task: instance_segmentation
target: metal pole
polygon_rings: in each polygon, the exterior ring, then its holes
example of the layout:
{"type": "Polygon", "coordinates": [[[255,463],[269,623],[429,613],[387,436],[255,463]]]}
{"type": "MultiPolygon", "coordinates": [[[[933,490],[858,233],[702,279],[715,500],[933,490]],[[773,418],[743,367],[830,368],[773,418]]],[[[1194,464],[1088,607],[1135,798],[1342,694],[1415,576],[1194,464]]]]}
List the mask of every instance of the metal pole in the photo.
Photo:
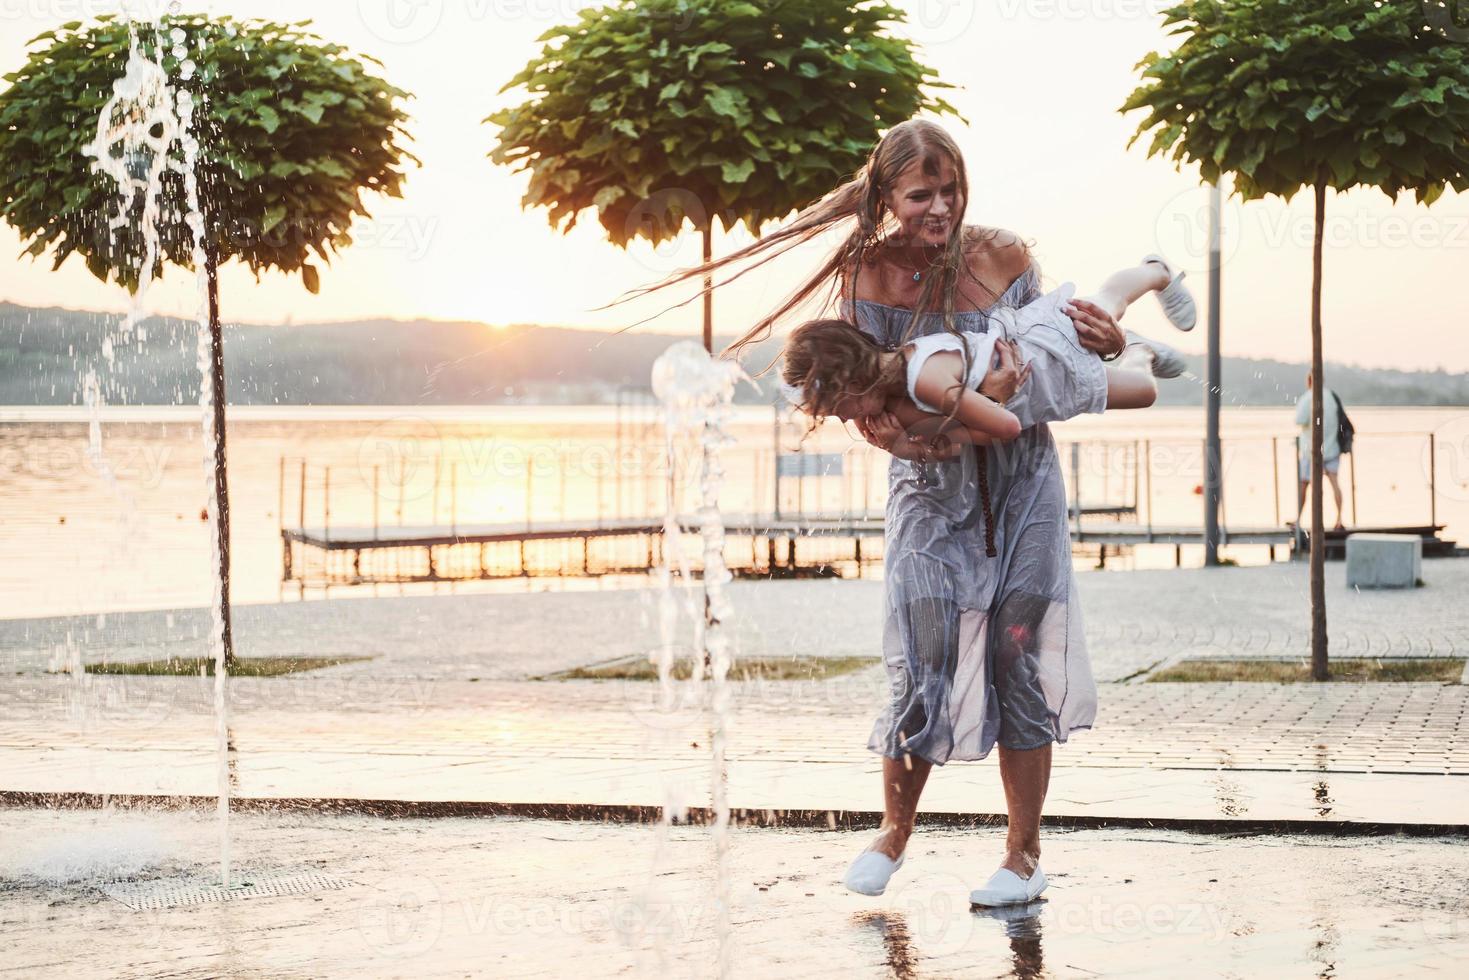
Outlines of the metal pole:
{"type": "Polygon", "coordinates": [[[380,483],[379,472],[380,468],[377,464],[373,466],[373,502],[372,506],[373,518],[373,532],[374,540],[379,539],[379,499],[380,483]]]}
{"type": "Polygon", "coordinates": [[[760,488],[762,484],[762,457],[758,449],[751,451],[752,467],[752,493],[749,510],[753,524],[757,518],[759,511],[760,488]]]}
{"type": "Polygon", "coordinates": [[[1139,441],[1135,439],[1133,444],[1132,451],[1133,480],[1132,495],[1132,505],[1135,510],[1139,504],[1139,493],[1141,476],[1140,467],[1140,462],[1138,457],[1139,445],[1139,441]]]}
{"type": "Polygon", "coordinates": [[[781,517],[781,506],[780,485],[781,481],[780,460],[780,408],[778,403],[773,405],[773,439],[772,446],[774,497],[773,515],[775,520],[779,521],[781,517]]]}
{"type": "Polygon", "coordinates": [[[1081,520],[1080,471],[1080,448],[1078,443],[1073,442],[1070,447],[1070,455],[1072,482],[1072,504],[1073,516],[1076,530],[1079,537],[1081,520]]]}
{"type": "Polygon", "coordinates": [[[397,522],[399,527],[403,527],[403,519],[406,473],[406,461],[400,457],[399,464],[398,495],[396,510],[397,512],[397,522]]]}
{"type": "Polygon", "coordinates": [[[433,492],[432,493],[432,514],[430,524],[433,526],[437,526],[438,505],[441,479],[442,460],[442,456],[435,456],[433,492]]]}
{"type": "Polygon", "coordinates": [[[1146,483],[1147,527],[1148,536],[1151,541],[1153,524],[1152,503],[1151,456],[1151,447],[1150,440],[1145,440],[1144,444],[1146,483]]]}
{"type": "Polygon", "coordinates": [[[1436,528],[1436,434],[1431,432],[1429,436],[1429,449],[1430,465],[1429,470],[1430,492],[1430,526],[1436,528]]]}
{"type": "MultiPolygon", "coordinates": [[[[1271,437],[1272,451],[1273,487],[1275,522],[1277,527],[1281,525],[1280,517],[1278,449],[1278,437],[1271,437]]],[[[1274,556],[1274,550],[1272,545],[1272,561],[1274,556]]]]}
{"type": "Polygon", "coordinates": [[[1205,498],[1204,527],[1205,547],[1204,566],[1218,566],[1219,523],[1222,489],[1220,436],[1221,355],[1220,351],[1221,329],[1221,191],[1217,181],[1210,187],[1209,204],[1209,316],[1207,342],[1206,399],[1205,498]]]}
{"type": "Polygon", "coordinates": [[[863,500],[864,509],[863,514],[864,519],[870,517],[871,474],[873,455],[870,449],[865,449],[863,453],[863,471],[864,475],[863,500]]]}
{"type": "Polygon", "coordinates": [[[1358,525],[1357,508],[1357,497],[1355,475],[1355,452],[1348,453],[1349,457],[1350,489],[1351,491],[1352,521],[1353,528],[1358,525]]]}

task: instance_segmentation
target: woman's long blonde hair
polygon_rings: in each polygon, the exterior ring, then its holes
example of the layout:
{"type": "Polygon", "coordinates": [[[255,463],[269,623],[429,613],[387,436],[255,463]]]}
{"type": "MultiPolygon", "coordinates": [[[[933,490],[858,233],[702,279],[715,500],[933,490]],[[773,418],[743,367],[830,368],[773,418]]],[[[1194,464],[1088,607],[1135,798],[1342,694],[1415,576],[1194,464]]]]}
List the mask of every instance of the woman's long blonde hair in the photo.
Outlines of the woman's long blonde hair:
{"type": "Polygon", "coordinates": [[[864,166],[853,177],[780,228],[741,249],[703,265],[676,272],[663,281],[628,294],[624,301],[695,279],[710,277],[711,285],[697,295],[724,285],[847,221],[855,225],[829,258],[773,311],[761,319],[725,349],[724,355],[736,357],[748,346],[768,338],[775,323],[825,288],[828,302],[841,291],[854,301],[858,268],[877,260],[869,253],[892,233],[894,222],[883,198],[902,173],[915,163],[934,175],[946,158],[955,168],[958,187],[957,219],[932,276],[927,279],[910,322],[910,335],[925,312],[943,312],[945,329],[958,333],[952,321],[958,284],[965,277],[978,284],[993,300],[1001,296],[971,273],[964,254],[966,247],[994,237],[994,231],[982,240],[977,232],[967,229],[962,220],[968,197],[967,171],[959,148],[944,128],[928,120],[913,119],[893,127],[877,142],[864,166]],[[716,279],[719,271],[739,267],[723,280],[716,279]]]}

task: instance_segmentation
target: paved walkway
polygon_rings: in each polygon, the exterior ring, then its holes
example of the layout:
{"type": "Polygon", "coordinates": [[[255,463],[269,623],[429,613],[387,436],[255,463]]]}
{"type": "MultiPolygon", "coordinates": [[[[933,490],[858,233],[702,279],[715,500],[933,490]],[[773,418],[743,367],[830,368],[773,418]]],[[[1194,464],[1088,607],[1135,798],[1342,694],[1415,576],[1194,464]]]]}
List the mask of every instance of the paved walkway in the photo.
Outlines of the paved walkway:
{"type": "MultiPolygon", "coordinates": [[[[694,695],[667,712],[660,710],[657,685],[631,682],[372,682],[360,677],[334,689],[305,679],[234,681],[233,768],[237,796],[260,799],[288,798],[660,806],[672,791],[689,806],[709,799],[709,711],[694,695]]],[[[1456,825],[1469,823],[1469,689],[1458,684],[1267,684],[1105,685],[1098,725],[1057,750],[1048,814],[1092,819],[1231,820],[1456,825]]],[[[49,695],[8,700],[0,727],[0,789],[13,792],[207,796],[216,792],[217,766],[209,685],[201,680],[93,677],[80,695],[65,678],[46,678],[49,695]]],[[[750,810],[875,811],[878,761],[864,746],[882,678],[871,672],[821,683],[738,684],[730,718],[729,771],[733,806],[750,810]]],[[[930,813],[993,815],[1005,812],[993,758],[981,764],[952,764],[931,782],[923,807],[930,813]]]]}
{"type": "MultiPolygon", "coordinates": [[[[646,590],[355,600],[242,608],[237,621],[242,655],[367,653],[375,659],[292,677],[232,680],[234,776],[241,797],[660,806],[671,784],[691,807],[708,799],[708,712],[699,689],[685,686],[671,712],[661,710],[657,685],[641,682],[552,682],[526,679],[572,666],[645,653],[657,644],[657,606],[646,590]]],[[[1304,655],[1305,571],[1301,564],[1261,568],[1085,574],[1081,579],[1094,663],[1103,682],[1098,726],[1059,750],[1048,814],[1093,819],[1234,820],[1469,825],[1469,686],[1432,684],[1142,684],[1139,674],[1180,656],[1304,655]]],[[[204,623],[196,611],[0,623],[0,792],[208,796],[216,791],[211,681],[49,673],[78,661],[198,655],[204,623]]],[[[749,810],[873,812],[878,759],[863,747],[887,685],[875,665],[837,679],[736,684],[729,751],[733,803],[749,810]]],[[[1469,561],[1426,562],[1427,587],[1406,593],[1348,593],[1339,564],[1328,567],[1334,654],[1462,656],[1469,647],[1469,561]]],[[[739,653],[872,654],[880,624],[880,582],[741,583],[735,590],[739,653]]],[[[924,798],[928,812],[984,816],[1003,813],[1004,803],[991,761],[947,767],[924,798]]]]}
{"type": "MultiPolygon", "coordinates": [[[[595,662],[646,653],[660,644],[657,596],[650,588],[617,590],[351,599],[238,607],[235,611],[236,650],[243,656],[277,656],[306,653],[370,655],[372,662],[333,669],[333,675],[498,680],[520,679],[595,662]]],[[[1099,681],[1119,680],[1178,656],[1309,656],[1309,595],[1306,563],[1280,563],[1263,567],[1080,573],[1078,578],[1092,664],[1099,681]]],[[[1328,626],[1335,656],[1469,656],[1469,559],[1433,559],[1424,562],[1425,588],[1406,591],[1348,591],[1342,562],[1327,565],[1328,626]]],[[[731,587],[736,648],[741,655],[878,656],[882,622],[882,583],[870,581],[738,582],[731,587]]],[[[0,621],[0,677],[59,669],[75,657],[87,662],[201,656],[210,618],[203,609],[0,621]]],[[[681,615],[677,635],[691,637],[692,627],[681,615]]]]}

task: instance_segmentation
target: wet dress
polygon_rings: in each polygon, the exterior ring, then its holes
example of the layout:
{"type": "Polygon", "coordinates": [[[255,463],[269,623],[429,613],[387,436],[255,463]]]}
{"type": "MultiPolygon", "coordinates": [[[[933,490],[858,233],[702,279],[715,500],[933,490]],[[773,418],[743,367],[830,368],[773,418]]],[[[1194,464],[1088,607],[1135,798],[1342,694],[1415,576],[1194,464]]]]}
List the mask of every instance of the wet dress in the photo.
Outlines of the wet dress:
{"type": "MultiPolygon", "coordinates": [[[[890,683],[889,698],[868,742],[871,749],[893,759],[912,753],[935,764],[985,758],[996,743],[1012,749],[1036,749],[1093,725],[1098,697],[1085,647],[1080,608],[1072,568],[1067,506],[1058,455],[1046,420],[1059,418],[1042,382],[1029,392],[1038,377],[1055,375],[1035,363],[1031,380],[1005,405],[1019,417],[1023,430],[1013,441],[986,447],[967,446],[952,460],[920,463],[894,458],[890,466],[885,535],[885,617],[883,652],[890,683]]],[[[859,327],[886,349],[895,350],[913,338],[944,331],[942,314],[926,314],[911,332],[912,311],[857,299],[850,313],[859,327]]],[[[1002,330],[1012,322],[1002,311],[1041,299],[1034,265],[1010,285],[992,310],[954,313],[956,328],[967,333],[1002,330]]]]}

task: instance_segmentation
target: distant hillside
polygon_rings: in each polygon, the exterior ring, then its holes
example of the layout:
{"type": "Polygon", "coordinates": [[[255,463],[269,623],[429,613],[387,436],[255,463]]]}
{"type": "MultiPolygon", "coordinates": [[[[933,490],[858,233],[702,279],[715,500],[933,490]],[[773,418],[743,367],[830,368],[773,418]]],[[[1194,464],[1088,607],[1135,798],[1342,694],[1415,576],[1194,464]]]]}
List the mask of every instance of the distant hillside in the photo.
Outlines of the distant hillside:
{"type": "MultiPolygon", "coordinates": [[[[374,320],[365,322],[287,326],[227,325],[226,368],[232,404],[565,404],[614,402],[620,389],[646,389],[652,361],[680,336],[637,332],[619,334],[524,324],[499,328],[468,322],[374,320]]],[[[95,368],[108,404],[178,404],[198,400],[198,378],[193,324],[159,317],[145,322],[141,337],[120,338],[115,315],[0,304],[0,405],[66,405],[82,403],[83,377],[95,368]],[[111,336],[112,362],[101,352],[111,336]]],[[[1328,364],[1329,382],[1347,403],[1357,405],[1469,405],[1469,375],[1442,372],[1400,372],[1328,364]]],[[[1225,405],[1292,405],[1302,389],[1304,364],[1227,357],[1224,361],[1225,405]]],[[[1162,384],[1161,405],[1198,405],[1202,398],[1202,381],[1186,377],[1162,384]]],[[[773,340],[754,350],[748,363],[758,368],[767,364],[778,348],[773,340]]],[[[768,401],[775,386],[766,378],[765,394],[744,388],[738,398],[744,402],[768,401]]],[[[1202,358],[1189,358],[1191,373],[1202,376],[1202,358]]]]}

